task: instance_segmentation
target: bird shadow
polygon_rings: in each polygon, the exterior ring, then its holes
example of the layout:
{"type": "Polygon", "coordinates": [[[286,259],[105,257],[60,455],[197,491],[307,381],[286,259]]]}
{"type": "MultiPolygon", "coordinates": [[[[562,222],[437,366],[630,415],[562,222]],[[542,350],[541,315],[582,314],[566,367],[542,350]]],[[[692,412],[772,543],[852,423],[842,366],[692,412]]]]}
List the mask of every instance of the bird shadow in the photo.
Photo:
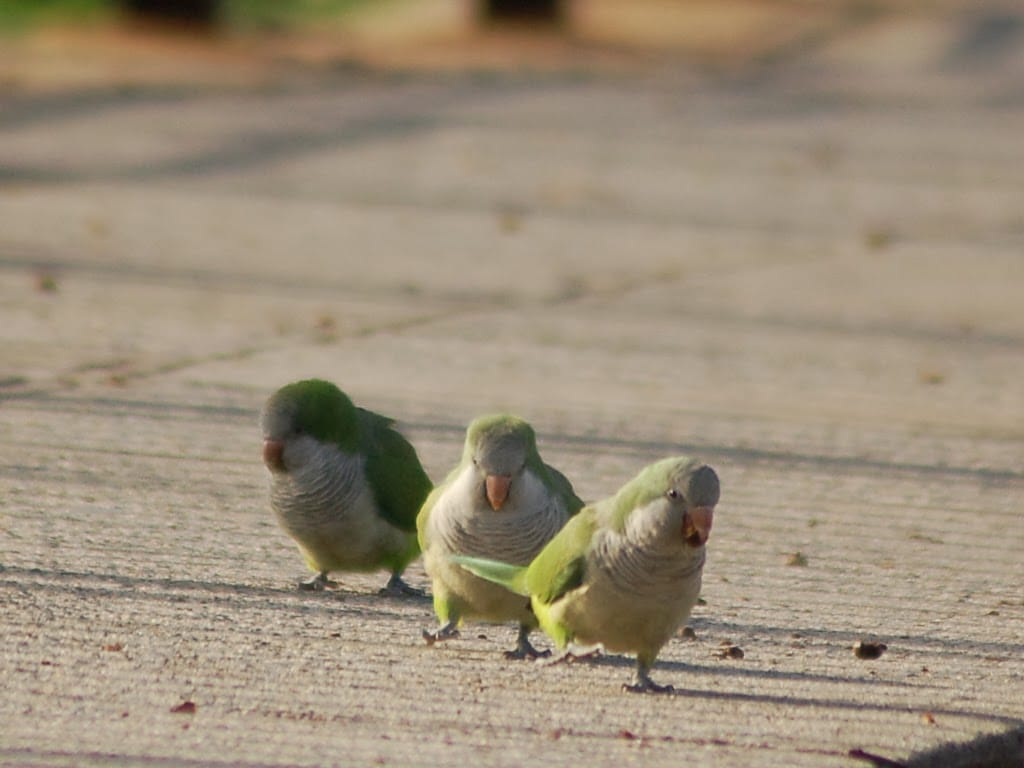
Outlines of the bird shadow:
{"type": "MultiPolygon", "coordinates": [[[[863,712],[882,712],[907,711],[907,706],[861,701],[841,697],[809,696],[752,692],[746,683],[738,682],[742,689],[728,690],[717,689],[713,690],[677,687],[660,694],[668,698],[784,706],[788,707],[863,712]]],[[[694,673],[721,678],[757,678],[766,680],[837,684],[876,687],[883,684],[876,680],[844,676],[782,671],[727,668],[671,661],[659,661],[652,670],[653,676],[661,683],[664,671],[694,673]]],[[[1018,726],[1021,719],[968,709],[927,707],[933,716],[977,719],[1003,725],[1018,726]]],[[[636,662],[631,657],[599,654],[573,660],[568,663],[627,670],[632,670],[636,662]]],[[[914,684],[885,681],[884,685],[887,690],[895,686],[915,688],[914,684]]]]}
{"type": "Polygon", "coordinates": [[[201,605],[240,600],[258,600],[262,608],[290,613],[304,613],[341,610],[369,618],[393,618],[396,612],[375,606],[407,604],[421,606],[426,598],[406,596],[389,597],[380,595],[375,591],[359,591],[342,587],[321,591],[299,590],[294,581],[280,587],[261,586],[206,580],[129,576],[117,574],[6,566],[0,565],[0,583],[25,591],[41,594],[73,593],[85,597],[107,600],[128,599],[134,601],[201,605]]]}

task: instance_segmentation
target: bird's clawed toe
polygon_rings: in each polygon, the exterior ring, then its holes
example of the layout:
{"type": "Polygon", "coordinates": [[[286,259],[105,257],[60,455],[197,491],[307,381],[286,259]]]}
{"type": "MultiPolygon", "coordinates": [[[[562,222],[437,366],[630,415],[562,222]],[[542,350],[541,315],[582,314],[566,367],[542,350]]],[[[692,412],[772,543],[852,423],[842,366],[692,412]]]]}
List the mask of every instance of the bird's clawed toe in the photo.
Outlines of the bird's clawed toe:
{"type": "Polygon", "coordinates": [[[450,623],[441,627],[434,631],[431,631],[426,629],[422,630],[421,635],[428,646],[431,646],[438,642],[442,642],[451,639],[458,638],[460,634],[459,630],[450,623]]]}
{"type": "Polygon", "coordinates": [[[302,591],[312,591],[319,592],[331,588],[338,588],[338,583],[329,579],[326,572],[321,572],[309,579],[305,580],[299,581],[297,585],[298,589],[302,591]]]}
{"type": "Polygon", "coordinates": [[[399,575],[393,574],[386,585],[378,591],[378,595],[384,597],[400,597],[427,598],[426,592],[420,588],[414,587],[405,582],[399,575]]]}

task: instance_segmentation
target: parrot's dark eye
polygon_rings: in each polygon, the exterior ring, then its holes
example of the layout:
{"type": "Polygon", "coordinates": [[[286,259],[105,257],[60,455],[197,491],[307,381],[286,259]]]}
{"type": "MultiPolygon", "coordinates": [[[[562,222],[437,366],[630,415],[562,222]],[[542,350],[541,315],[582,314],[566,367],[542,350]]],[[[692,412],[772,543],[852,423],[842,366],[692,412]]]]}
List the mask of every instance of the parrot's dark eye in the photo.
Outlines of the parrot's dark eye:
{"type": "Polygon", "coordinates": [[[682,497],[682,495],[677,489],[673,488],[667,491],[666,495],[669,499],[673,501],[679,501],[682,497]]]}

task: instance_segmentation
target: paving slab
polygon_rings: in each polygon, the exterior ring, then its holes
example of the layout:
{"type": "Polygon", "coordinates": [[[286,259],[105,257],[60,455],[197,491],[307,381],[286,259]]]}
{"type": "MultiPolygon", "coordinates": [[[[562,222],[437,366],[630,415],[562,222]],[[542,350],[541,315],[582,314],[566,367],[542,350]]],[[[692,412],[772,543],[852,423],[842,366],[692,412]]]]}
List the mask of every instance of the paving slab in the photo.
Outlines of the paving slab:
{"type": "MultiPolygon", "coordinates": [[[[1019,36],[1024,19],[1012,6],[895,10],[724,73],[661,57],[642,71],[444,72],[290,71],[272,84],[179,83],[0,94],[0,672],[0,765],[572,765],[859,766],[1024,766],[1024,517],[1024,302],[1024,98],[1021,47],[986,41],[992,25],[1019,36]],[[557,668],[502,659],[514,628],[471,624],[457,642],[428,649],[418,633],[434,621],[429,601],[377,597],[385,574],[353,575],[324,595],[295,591],[303,563],[270,514],[256,422],[259,405],[279,384],[312,374],[336,380],[359,403],[396,417],[436,481],[458,460],[465,423],[484,410],[511,409],[534,422],[546,460],[562,468],[587,500],[606,496],[648,462],[678,452],[701,455],[719,471],[724,489],[692,632],[665,647],[654,675],[677,689],[673,696],[631,696],[620,691],[632,661],[619,655],[557,668]],[[888,646],[876,661],[853,655],[858,640],[888,646]]],[[[419,562],[408,578],[428,587],[419,562]]]]}

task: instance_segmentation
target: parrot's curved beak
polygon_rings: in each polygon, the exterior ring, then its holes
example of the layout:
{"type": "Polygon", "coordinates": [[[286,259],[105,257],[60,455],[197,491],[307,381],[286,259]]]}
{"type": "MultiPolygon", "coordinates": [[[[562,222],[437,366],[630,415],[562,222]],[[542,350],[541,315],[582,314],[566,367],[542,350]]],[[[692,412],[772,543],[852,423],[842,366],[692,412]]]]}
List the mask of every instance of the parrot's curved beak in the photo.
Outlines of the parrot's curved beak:
{"type": "Polygon", "coordinates": [[[487,475],[485,482],[485,490],[488,501],[493,509],[497,511],[501,509],[507,499],[512,478],[508,475],[487,475]]]}
{"type": "Polygon", "coordinates": [[[278,440],[264,439],[263,446],[263,460],[266,466],[272,471],[284,472],[285,468],[283,457],[284,443],[278,440]]]}
{"type": "Polygon", "coordinates": [[[683,536],[688,546],[695,547],[703,546],[709,537],[713,522],[713,507],[696,507],[687,511],[683,523],[683,536]]]}

